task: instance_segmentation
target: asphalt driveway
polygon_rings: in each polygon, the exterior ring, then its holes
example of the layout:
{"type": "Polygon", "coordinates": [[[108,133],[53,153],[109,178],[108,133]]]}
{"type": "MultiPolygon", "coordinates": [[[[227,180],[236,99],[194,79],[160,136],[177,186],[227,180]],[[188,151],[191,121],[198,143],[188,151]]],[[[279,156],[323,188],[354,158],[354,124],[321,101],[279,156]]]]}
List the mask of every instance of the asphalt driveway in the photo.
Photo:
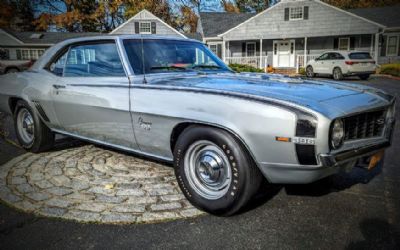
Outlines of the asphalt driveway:
{"type": "MultiPolygon", "coordinates": [[[[53,219],[41,218],[21,212],[0,204],[0,248],[5,249],[71,249],[112,249],[175,249],[179,248],[204,249],[248,249],[285,248],[308,249],[312,248],[333,249],[400,249],[400,122],[396,126],[393,145],[386,153],[384,166],[369,172],[356,168],[352,172],[339,174],[310,185],[271,186],[242,213],[233,217],[223,218],[206,215],[197,218],[180,220],[155,224],[113,225],[82,224],[73,222],[53,219]]],[[[381,78],[374,78],[367,82],[355,80],[348,81],[369,85],[383,89],[399,98],[400,94],[400,81],[381,78]]],[[[0,165],[20,154],[24,151],[0,138],[0,165]]],[[[67,140],[60,144],[60,148],[73,147],[81,142],[67,140]]],[[[400,121],[400,102],[397,106],[397,120],[400,121]]],[[[8,137],[12,139],[12,129],[7,128],[8,137]]]]}

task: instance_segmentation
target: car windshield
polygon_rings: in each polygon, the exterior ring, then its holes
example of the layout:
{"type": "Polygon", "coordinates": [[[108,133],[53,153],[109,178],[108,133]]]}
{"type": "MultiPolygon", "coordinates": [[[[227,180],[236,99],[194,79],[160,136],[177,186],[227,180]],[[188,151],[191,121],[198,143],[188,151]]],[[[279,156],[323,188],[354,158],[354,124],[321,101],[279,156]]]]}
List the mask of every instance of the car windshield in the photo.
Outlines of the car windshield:
{"type": "Polygon", "coordinates": [[[172,40],[148,39],[144,40],[136,39],[128,39],[123,41],[128,57],[130,63],[135,74],[166,73],[170,72],[213,71],[213,72],[230,71],[230,69],[216,56],[203,44],[196,42],[172,40]]]}
{"type": "Polygon", "coordinates": [[[350,53],[349,56],[350,59],[372,59],[371,55],[367,52],[357,52],[355,53],[350,53]]]}

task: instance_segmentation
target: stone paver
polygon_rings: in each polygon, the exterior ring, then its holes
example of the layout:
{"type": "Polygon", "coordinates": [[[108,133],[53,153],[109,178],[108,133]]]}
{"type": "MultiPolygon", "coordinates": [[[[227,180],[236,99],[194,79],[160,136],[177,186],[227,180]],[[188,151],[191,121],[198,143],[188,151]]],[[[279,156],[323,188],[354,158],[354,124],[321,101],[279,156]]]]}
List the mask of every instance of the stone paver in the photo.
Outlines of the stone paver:
{"type": "Polygon", "coordinates": [[[82,147],[53,152],[38,154],[25,154],[0,167],[0,199],[9,204],[22,210],[35,213],[42,216],[62,218],[86,222],[114,223],[137,223],[158,222],[168,220],[198,216],[203,214],[191,205],[180,191],[175,178],[173,168],[167,166],[89,145],[82,147]]]}

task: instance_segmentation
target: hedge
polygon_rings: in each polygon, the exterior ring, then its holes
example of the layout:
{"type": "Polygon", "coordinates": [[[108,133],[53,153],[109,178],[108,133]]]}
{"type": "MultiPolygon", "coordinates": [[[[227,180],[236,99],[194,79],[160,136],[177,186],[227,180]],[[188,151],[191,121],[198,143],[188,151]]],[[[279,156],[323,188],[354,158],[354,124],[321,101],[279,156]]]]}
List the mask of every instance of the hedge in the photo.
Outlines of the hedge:
{"type": "Polygon", "coordinates": [[[388,74],[393,76],[397,76],[400,77],[400,63],[396,63],[392,64],[387,64],[381,65],[380,70],[380,74],[388,74]]]}
{"type": "Polygon", "coordinates": [[[229,67],[233,70],[237,72],[252,72],[263,73],[265,72],[261,69],[259,69],[249,65],[239,64],[229,64],[229,67]]]}

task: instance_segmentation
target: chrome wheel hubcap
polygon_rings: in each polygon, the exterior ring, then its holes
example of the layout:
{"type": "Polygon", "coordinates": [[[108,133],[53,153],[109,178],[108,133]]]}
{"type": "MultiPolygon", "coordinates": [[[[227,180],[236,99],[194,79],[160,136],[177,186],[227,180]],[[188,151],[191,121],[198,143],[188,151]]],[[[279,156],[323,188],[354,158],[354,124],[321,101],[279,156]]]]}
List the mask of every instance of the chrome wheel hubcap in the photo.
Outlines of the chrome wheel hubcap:
{"type": "Polygon", "coordinates": [[[201,196],[207,199],[213,200],[218,199],[225,195],[227,192],[231,183],[232,175],[231,167],[228,158],[223,151],[223,150],[213,143],[209,141],[198,141],[191,145],[187,151],[184,158],[185,164],[184,163],[185,174],[190,186],[201,196]]]}
{"type": "Polygon", "coordinates": [[[33,143],[34,137],[34,123],[33,118],[31,114],[26,108],[22,108],[19,112],[17,118],[17,126],[19,134],[24,143],[29,144],[33,143]]]}

